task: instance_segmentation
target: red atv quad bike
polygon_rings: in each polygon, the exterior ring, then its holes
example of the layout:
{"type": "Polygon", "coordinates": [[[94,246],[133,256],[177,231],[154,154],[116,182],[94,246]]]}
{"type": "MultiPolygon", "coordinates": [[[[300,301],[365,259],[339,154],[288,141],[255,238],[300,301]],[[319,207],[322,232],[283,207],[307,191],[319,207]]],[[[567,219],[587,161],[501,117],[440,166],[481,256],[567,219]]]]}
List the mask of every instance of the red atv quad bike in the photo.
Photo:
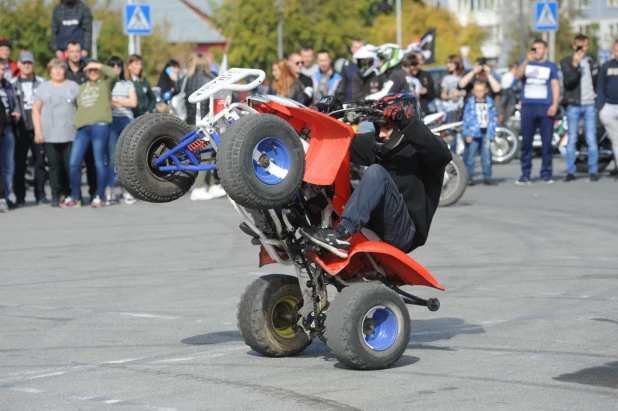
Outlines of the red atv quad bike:
{"type": "Polygon", "coordinates": [[[376,114],[375,103],[363,102],[339,109],[327,114],[309,109],[291,100],[276,96],[252,96],[239,103],[217,101],[214,97],[224,91],[246,91],[256,88],[266,76],[262,70],[230,69],[190,96],[189,101],[197,104],[209,98],[211,112],[197,123],[197,129],[191,130],[186,123],[168,115],[150,114],[137,118],[120,136],[116,153],[116,162],[121,182],[136,198],[152,202],[168,202],[183,196],[194,182],[198,171],[216,169],[232,204],[242,218],[240,229],[248,235],[252,244],[259,247],[259,265],[278,263],[295,267],[297,277],[279,274],[264,275],[246,288],[238,307],[238,326],[245,342],[254,350],[266,356],[279,357],[298,355],[317,337],[326,343],[340,362],[357,369],[379,369],[388,367],[399,359],[408,346],[411,326],[407,304],[424,306],[435,312],[440,307],[437,299],[424,300],[400,289],[404,285],[444,288],[427,270],[403,252],[383,242],[367,229],[353,236],[348,258],[341,259],[306,241],[298,232],[302,227],[325,227],[337,223],[352,192],[348,151],[355,134],[352,128],[340,118],[376,114]],[[216,156],[216,165],[203,163],[200,155],[213,152],[216,156]],[[333,285],[338,292],[335,299],[328,300],[327,285],[333,285]],[[249,76],[258,76],[248,84],[239,84],[249,76]],[[221,127],[228,127],[221,137],[217,131],[221,127]]]}

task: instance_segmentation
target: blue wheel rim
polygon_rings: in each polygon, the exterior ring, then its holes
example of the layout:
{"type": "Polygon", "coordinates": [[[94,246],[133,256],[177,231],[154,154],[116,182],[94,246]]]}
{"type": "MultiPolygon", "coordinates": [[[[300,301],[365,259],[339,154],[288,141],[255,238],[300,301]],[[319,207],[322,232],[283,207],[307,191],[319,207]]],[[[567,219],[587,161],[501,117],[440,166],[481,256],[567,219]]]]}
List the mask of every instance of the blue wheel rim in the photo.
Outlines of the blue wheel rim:
{"type": "Polygon", "coordinates": [[[362,325],[363,329],[362,331],[365,342],[369,348],[375,351],[385,351],[394,345],[399,333],[399,323],[396,315],[391,309],[385,306],[376,306],[367,312],[364,317],[362,325]]]}
{"type": "Polygon", "coordinates": [[[278,138],[268,137],[261,140],[255,147],[253,151],[252,158],[253,168],[255,173],[259,180],[268,185],[275,185],[281,183],[286,177],[290,168],[290,154],[287,148],[278,138]]]}

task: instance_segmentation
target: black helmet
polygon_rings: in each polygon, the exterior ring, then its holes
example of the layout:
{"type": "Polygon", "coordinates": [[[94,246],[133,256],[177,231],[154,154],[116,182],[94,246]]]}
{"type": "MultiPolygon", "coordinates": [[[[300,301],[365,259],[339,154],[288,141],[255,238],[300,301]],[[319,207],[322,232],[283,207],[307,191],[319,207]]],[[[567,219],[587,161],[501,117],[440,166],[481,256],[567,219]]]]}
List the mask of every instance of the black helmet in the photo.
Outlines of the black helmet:
{"type": "MultiPolygon", "coordinates": [[[[397,93],[391,93],[378,100],[377,104],[380,108],[382,110],[388,106],[397,103],[402,103],[405,105],[410,105],[414,116],[418,119],[421,120],[420,108],[417,100],[413,93],[405,92],[401,92],[397,93]]],[[[368,121],[382,124],[386,123],[382,115],[372,115],[366,120],[368,121]]]]}

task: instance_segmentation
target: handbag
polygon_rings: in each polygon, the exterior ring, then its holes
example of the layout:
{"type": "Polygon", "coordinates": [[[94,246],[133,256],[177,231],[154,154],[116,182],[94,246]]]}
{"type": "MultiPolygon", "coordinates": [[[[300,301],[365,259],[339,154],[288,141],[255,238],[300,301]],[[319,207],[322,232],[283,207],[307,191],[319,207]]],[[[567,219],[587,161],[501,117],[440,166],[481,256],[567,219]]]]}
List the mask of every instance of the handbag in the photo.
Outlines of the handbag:
{"type": "Polygon", "coordinates": [[[187,77],[185,77],[182,85],[180,93],[172,97],[170,104],[171,104],[172,112],[173,115],[186,122],[187,116],[186,95],[185,90],[187,81],[187,77]]]}

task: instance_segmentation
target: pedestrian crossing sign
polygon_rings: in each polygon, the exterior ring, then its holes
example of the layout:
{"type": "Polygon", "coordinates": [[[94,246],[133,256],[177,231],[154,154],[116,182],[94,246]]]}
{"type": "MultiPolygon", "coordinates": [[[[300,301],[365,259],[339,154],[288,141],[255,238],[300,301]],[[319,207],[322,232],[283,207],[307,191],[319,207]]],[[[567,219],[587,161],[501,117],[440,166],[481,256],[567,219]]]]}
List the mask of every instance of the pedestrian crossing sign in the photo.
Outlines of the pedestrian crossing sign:
{"type": "Polygon", "coordinates": [[[535,24],[534,31],[539,32],[544,32],[557,31],[559,26],[558,21],[558,3],[554,1],[540,1],[535,3],[535,24]]]}
{"type": "Polygon", "coordinates": [[[126,35],[150,35],[152,32],[151,10],[149,5],[125,5],[125,22],[124,26],[126,35]]]}

